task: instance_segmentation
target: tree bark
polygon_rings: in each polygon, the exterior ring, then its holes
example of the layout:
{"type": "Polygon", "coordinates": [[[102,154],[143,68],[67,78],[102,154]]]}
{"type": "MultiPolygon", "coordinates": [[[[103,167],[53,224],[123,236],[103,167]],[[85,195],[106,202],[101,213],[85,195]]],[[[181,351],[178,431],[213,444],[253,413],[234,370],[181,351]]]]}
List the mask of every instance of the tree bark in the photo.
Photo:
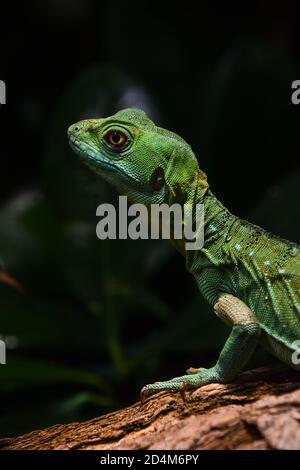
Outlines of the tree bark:
{"type": "Polygon", "coordinates": [[[197,449],[300,449],[300,374],[283,366],[256,369],[239,375],[235,381],[229,384],[210,384],[188,392],[185,403],[179,393],[161,392],[147,399],[143,405],[136,403],[131,406],[86,422],[63,425],[56,425],[46,429],[34,431],[21,437],[0,439],[0,450],[50,450],[54,449],[107,450],[144,449],[151,450],[166,449],[188,450],[197,449]]]}

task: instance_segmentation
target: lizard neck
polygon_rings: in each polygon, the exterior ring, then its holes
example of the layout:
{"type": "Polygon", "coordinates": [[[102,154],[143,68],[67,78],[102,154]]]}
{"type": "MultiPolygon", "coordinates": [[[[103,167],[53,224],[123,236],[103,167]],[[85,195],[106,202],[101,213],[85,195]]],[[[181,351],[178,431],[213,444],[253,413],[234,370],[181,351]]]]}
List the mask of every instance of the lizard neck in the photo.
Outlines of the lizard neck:
{"type": "Polygon", "coordinates": [[[202,199],[202,203],[204,206],[204,248],[208,248],[221,238],[226,239],[230,236],[229,234],[233,225],[237,221],[237,217],[232,214],[214,195],[209,189],[202,199]]]}
{"type": "Polygon", "coordinates": [[[209,189],[202,198],[201,196],[201,201],[204,206],[204,244],[202,248],[196,251],[186,251],[185,253],[187,270],[195,275],[200,270],[213,266],[218,266],[223,264],[228,261],[227,245],[231,238],[232,229],[236,224],[239,219],[230,212],[214,195],[209,189]]]}
{"type": "Polygon", "coordinates": [[[198,204],[203,204],[204,208],[204,246],[199,250],[185,250],[185,243],[181,240],[171,240],[177,249],[186,259],[187,269],[194,272],[194,266],[198,259],[200,252],[203,257],[205,263],[208,262],[214,264],[218,264],[218,258],[217,254],[219,250],[220,245],[224,245],[225,242],[230,240],[230,233],[238,218],[231,213],[214,195],[209,188],[208,185],[204,187],[197,179],[197,183],[191,185],[183,200],[180,201],[184,204],[192,204],[193,208],[198,204]]]}
{"type": "Polygon", "coordinates": [[[231,238],[232,229],[236,224],[239,219],[235,216],[216,198],[212,192],[208,189],[204,195],[200,195],[198,201],[204,205],[204,245],[200,250],[190,251],[185,251],[186,265],[188,271],[195,275],[199,270],[204,269],[210,266],[217,266],[225,262],[228,254],[225,248],[228,242],[231,238]]]}

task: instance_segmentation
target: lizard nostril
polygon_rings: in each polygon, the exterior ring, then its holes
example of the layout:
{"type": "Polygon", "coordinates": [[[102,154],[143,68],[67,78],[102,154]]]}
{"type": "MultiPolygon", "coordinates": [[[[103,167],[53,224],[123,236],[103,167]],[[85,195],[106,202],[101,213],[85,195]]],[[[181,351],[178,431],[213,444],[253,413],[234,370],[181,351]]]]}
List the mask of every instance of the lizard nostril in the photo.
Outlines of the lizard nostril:
{"type": "Polygon", "coordinates": [[[80,125],[76,124],[72,125],[68,128],[68,135],[69,137],[74,136],[80,131],[81,127],[80,125]]]}

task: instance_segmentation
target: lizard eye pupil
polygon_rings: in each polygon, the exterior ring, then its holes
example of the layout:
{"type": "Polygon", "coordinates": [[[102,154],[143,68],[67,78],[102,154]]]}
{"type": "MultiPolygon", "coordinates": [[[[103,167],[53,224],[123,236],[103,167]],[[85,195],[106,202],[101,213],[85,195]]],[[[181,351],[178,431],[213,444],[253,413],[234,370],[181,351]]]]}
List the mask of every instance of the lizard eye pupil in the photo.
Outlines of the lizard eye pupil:
{"type": "Polygon", "coordinates": [[[105,134],[104,138],[108,144],[112,147],[114,147],[119,148],[124,146],[128,140],[126,135],[120,131],[116,130],[110,130],[105,134]]]}
{"type": "Polygon", "coordinates": [[[121,139],[121,137],[119,133],[117,132],[113,132],[112,136],[111,138],[114,143],[118,144],[121,139]]]}

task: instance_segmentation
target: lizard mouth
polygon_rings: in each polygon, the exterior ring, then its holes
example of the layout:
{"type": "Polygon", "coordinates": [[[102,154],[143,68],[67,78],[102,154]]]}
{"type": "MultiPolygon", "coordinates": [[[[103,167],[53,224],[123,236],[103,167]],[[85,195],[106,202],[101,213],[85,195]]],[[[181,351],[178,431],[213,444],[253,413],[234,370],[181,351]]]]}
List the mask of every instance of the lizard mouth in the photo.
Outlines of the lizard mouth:
{"type": "Polygon", "coordinates": [[[94,148],[90,145],[75,138],[74,135],[70,134],[69,141],[70,146],[83,162],[93,168],[91,169],[102,171],[109,170],[112,172],[117,173],[127,180],[131,184],[137,187],[139,186],[139,182],[132,176],[128,176],[126,172],[113,163],[109,162],[103,154],[94,148]]]}
{"type": "Polygon", "coordinates": [[[91,159],[95,161],[98,155],[99,158],[99,153],[91,146],[90,145],[75,138],[74,135],[70,134],[69,139],[69,143],[71,147],[75,152],[76,154],[85,159],[91,159]]]}
{"type": "MultiPolygon", "coordinates": [[[[78,140],[73,134],[69,134],[69,143],[74,152],[79,156],[80,160],[94,171],[107,177],[107,178],[113,174],[118,174],[122,179],[121,187],[126,182],[131,189],[134,188],[137,192],[141,192],[150,197],[153,197],[153,191],[147,190],[143,187],[141,191],[141,185],[139,181],[131,175],[129,175],[121,168],[114,163],[110,162],[101,152],[85,142],[78,140]]],[[[156,197],[160,197],[164,191],[162,187],[157,193],[156,197]]]]}

